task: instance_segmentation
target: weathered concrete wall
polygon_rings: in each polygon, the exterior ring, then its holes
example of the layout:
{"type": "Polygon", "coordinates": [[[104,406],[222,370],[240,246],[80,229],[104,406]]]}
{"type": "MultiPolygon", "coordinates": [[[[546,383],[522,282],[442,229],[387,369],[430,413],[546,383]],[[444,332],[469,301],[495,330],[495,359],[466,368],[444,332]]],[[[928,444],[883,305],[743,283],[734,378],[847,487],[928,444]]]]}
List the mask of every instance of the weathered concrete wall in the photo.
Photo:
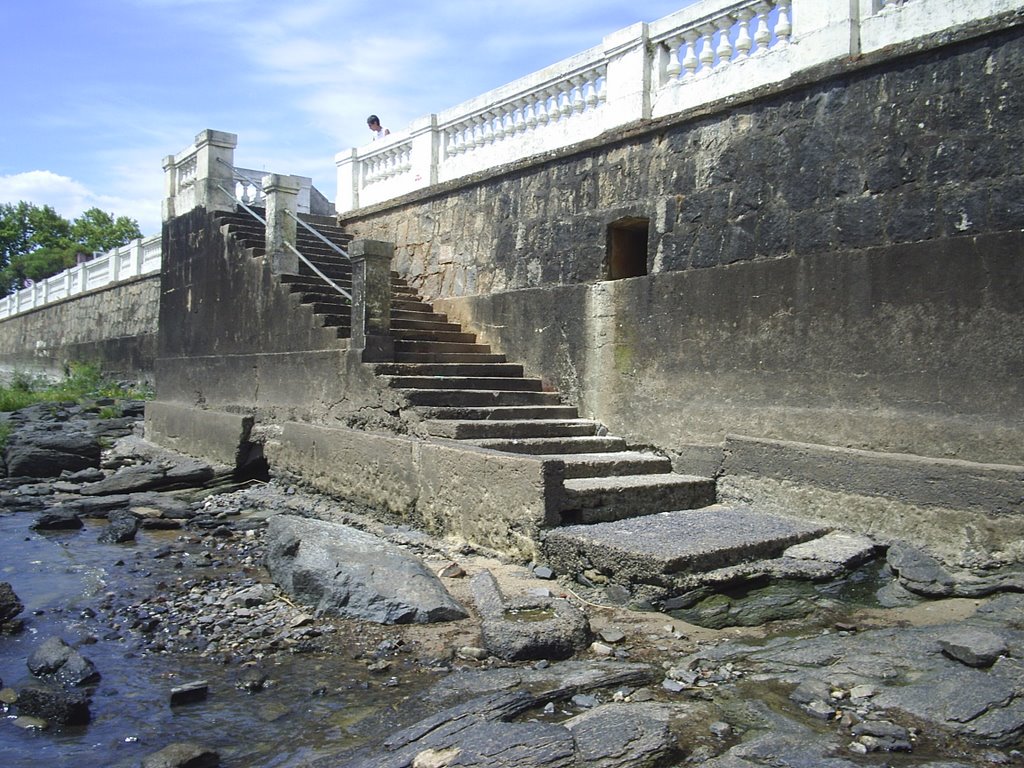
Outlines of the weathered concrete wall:
{"type": "Polygon", "coordinates": [[[561,488],[563,468],[561,462],[540,460],[531,456],[512,456],[450,443],[443,440],[425,440],[291,422],[267,438],[264,447],[266,457],[275,469],[297,473],[322,490],[388,510],[429,531],[458,538],[526,560],[537,558],[541,527],[551,524],[554,512],[548,509],[558,501],[552,490],[561,488]],[[501,483],[492,482],[497,473],[501,475],[501,483]]]}
{"type": "Polygon", "coordinates": [[[87,362],[100,364],[105,372],[145,379],[152,379],[156,355],[160,281],[159,275],[151,275],[83,294],[5,319],[0,321],[0,365],[9,369],[59,373],[67,362],[87,362]]]}
{"type": "Polygon", "coordinates": [[[443,310],[549,382],[614,431],[713,467],[726,434],[1012,465],[1024,463],[1024,180],[1021,170],[1024,72],[1024,28],[1018,26],[951,46],[867,66],[856,62],[824,79],[676,123],[664,123],[534,165],[344,217],[342,222],[354,236],[396,241],[396,265],[443,310]],[[647,276],[601,283],[608,275],[608,224],[626,216],[649,218],[647,276]]]}
{"type": "Polygon", "coordinates": [[[251,254],[226,235],[216,218],[200,208],[165,223],[157,366],[159,400],[213,407],[227,406],[252,412],[263,409],[301,417],[344,397],[347,340],[337,338],[334,329],[319,327],[311,308],[303,304],[274,278],[268,258],[251,254]]]}

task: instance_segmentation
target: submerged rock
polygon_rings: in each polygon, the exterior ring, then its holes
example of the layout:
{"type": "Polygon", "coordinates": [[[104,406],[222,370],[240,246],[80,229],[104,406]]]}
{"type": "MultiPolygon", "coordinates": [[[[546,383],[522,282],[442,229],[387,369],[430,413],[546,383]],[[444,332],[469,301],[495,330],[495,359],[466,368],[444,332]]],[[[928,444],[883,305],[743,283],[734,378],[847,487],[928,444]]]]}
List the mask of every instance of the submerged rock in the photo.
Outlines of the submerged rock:
{"type": "Polygon", "coordinates": [[[21,630],[23,626],[22,620],[16,617],[24,610],[24,606],[14,591],[10,583],[6,582],[0,582],[0,634],[11,634],[21,630]]]}
{"type": "Polygon", "coordinates": [[[204,746],[190,742],[181,742],[169,745],[158,752],[148,756],[142,760],[141,768],[217,768],[220,764],[220,758],[218,753],[204,746]]]}
{"type": "Polygon", "coordinates": [[[52,637],[45,641],[27,660],[28,669],[38,677],[51,676],[67,688],[92,684],[99,681],[100,675],[93,663],[59,637],[52,637]]]}
{"type": "Polygon", "coordinates": [[[19,690],[17,700],[18,714],[36,717],[56,726],[87,724],[91,718],[87,697],[83,693],[76,691],[69,691],[58,686],[45,683],[32,683],[19,690]]]}

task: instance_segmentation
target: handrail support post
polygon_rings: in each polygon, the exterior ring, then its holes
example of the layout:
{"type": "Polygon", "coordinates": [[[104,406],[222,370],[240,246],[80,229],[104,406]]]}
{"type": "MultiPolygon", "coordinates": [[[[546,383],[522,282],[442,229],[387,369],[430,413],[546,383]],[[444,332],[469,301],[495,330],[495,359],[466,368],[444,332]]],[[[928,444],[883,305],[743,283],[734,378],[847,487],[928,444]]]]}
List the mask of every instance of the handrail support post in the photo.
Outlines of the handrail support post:
{"type": "Polygon", "coordinates": [[[297,274],[299,270],[299,260],[294,251],[297,241],[296,216],[298,195],[302,181],[296,176],[277,174],[269,174],[262,177],[262,189],[265,197],[266,217],[266,247],[273,274],[297,274]]]}
{"type": "Polygon", "coordinates": [[[391,294],[391,263],[394,252],[394,244],[381,241],[360,239],[352,241],[348,250],[352,260],[352,323],[351,336],[353,349],[361,352],[361,357],[364,362],[394,361],[394,342],[390,334],[391,294]]]}

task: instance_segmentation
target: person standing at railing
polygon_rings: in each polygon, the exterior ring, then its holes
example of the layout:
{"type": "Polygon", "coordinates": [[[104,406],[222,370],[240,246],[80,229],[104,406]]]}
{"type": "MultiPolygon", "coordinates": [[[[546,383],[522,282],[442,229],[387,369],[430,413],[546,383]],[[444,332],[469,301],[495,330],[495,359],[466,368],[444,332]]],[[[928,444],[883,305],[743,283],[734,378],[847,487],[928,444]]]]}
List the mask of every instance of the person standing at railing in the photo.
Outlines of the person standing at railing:
{"type": "Polygon", "coordinates": [[[373,140],[383,139],[386,136],[390,134],[389,129],[382,127],[379,120],[378,116],[371,114],[367,119],[367,124],[373,135],[373,140]]]}

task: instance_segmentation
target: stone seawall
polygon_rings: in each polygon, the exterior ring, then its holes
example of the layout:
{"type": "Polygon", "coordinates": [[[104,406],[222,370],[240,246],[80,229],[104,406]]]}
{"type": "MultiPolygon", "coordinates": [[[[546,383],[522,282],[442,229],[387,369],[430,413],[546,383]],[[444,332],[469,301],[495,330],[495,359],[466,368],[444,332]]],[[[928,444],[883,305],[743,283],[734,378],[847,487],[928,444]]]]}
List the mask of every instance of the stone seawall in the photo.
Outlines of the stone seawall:
{"type": "Polygon", "coordinates": [[[9,369],[59,373],[68,362],[97,362],[108,373],[152,379],[157,347],[157,330],[160,296],[160,274],[156,273],[53,303],[0,321],[0,364],[9,369]]]}
{"type": "Polygon", "coordinates": [[[395,241],[397,268],[442,310],[559,390],[613,431],[713,469],[727,434],[1007,465],[1024,465],[1024,177],[1021,173],[1021,102],[1012,96],[1024,87],[1024,28],[1018,25],[983,37],[870,65],[850,61],[826,78],[680,121],[651,126],[528,166],[342,217],[353,236],[395,241]]]}

